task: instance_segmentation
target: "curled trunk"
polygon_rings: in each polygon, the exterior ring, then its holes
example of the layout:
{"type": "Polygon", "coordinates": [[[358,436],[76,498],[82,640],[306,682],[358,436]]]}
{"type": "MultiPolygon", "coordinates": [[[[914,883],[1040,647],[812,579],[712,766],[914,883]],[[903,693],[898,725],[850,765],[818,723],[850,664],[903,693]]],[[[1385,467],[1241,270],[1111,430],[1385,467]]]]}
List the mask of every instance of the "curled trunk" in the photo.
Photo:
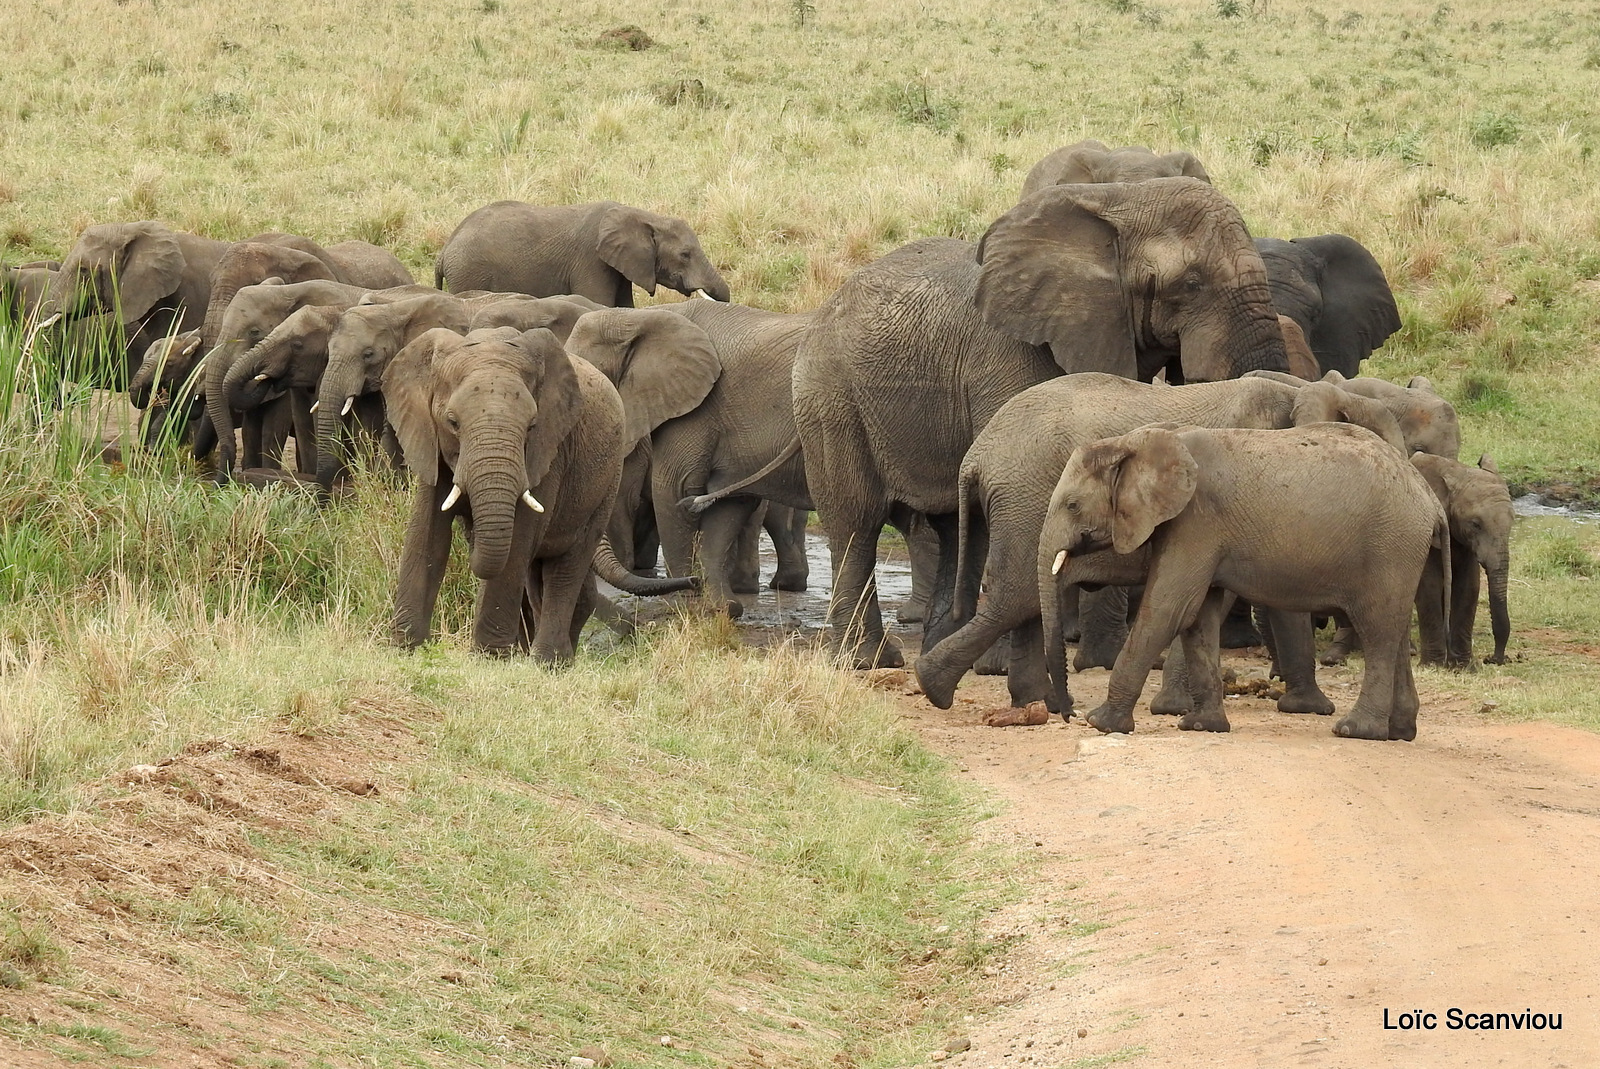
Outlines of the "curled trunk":
{"type": "Polygon", "coordinates": [[[593,569],[599,577],[618,589],[630,594],[645,596],[657,596],[683,591],[699,589],[700,583],[698,577],[656,578],[639,576],[628,570],[618,558],[609,540],[602,537],[595,554],[593,569]]]}

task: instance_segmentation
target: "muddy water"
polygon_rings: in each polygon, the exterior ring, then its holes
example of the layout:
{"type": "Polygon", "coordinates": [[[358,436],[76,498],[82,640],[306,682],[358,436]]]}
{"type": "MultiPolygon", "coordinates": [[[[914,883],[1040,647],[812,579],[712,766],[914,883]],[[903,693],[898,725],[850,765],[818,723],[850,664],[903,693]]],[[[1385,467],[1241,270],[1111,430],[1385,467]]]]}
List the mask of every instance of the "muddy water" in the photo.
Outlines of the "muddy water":
{"type": "Polygon", "coordinates": [[[1537,493],[1529,493],[1513,499],[1513,510],[1517,516],[1528,517],[1561,517],[1587,524],[1600,520],[1600,511],[1571,505],[1549,504],[1537,493]]]}

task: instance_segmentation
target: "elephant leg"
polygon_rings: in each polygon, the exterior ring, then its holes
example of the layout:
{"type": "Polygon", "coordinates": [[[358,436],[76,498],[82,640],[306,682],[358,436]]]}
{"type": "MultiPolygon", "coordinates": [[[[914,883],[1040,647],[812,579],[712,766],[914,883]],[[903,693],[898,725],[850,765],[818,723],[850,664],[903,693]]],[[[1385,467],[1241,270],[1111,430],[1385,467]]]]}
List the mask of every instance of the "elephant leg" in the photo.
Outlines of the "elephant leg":
{"type": "Polygon", "coordinates": [[[259,468],[263,466],[263,423],[266,417],[266,409],[270,407],[270,404],[245,412],[239,422],[239,427],[242,446],[239,467],[244,468],[259,468]]]}
{"type": "Polygon", "coordinates": [[[316,399],[303,390],[293,389],[289,393],[293,435],[295,442],[296,460],[295,471],[303,475],[314,477],[317,470],[316,440],[314,418],[310,411],[310,405],[316,399]]]}
{"type": "Polygon", "coordinates": [[[938,549],[937,564],[932,586],[929,592],[924,620],[924,641],[930,638],[936,642],[954,631],[960,623],[952,618],[959,554],[959,516],[954,512],[926,516],[927,524],[937,536],[938,549]]]}
{"type": "Polygon", "coordinates": [[[646,500],[633,517],[632,557],[634,573],[643,576],[656,576],[662,546],[662,541],[654,510],[646,500]]]}
{"type": "MultiPolygon", "coordinates": [[[[1133,710],[1154,662],[1182,628],[1191,626],[1208,594],[1215,563],[1209,558],[1195,556],[1183,561],[1173,554],[1157,556],[1151,564],[1137,616],[1112,670],[1106,701],[1087,716],[1089,724],[1104,732],[1131,732],[1134,727],[1133,710]]],[[[1189,673],[1192,678],[1195,669],[1190,665],[1189,673]]]]}
{"type": "Polygon", "coordinates": [[[431,636],[431,618],[446,571],[450,551],[452,514],[439,511],[451,484],[446,479],[431,487],[420,483],[416,489],[401,554],[395,598],[393,633],[396,644],[406,648],[413,648],[427,642],[431,636]]]}
{"type": "MultiPolygon", "coordinates": [[[[696,520],[673,502],[668,501],[657,505],[653,510],[656,517],[655,526],[659,536],[661,552],[664,559],[667,575],[675,577],[693,575],[695,564],[695,542],[698,532],[696,520]]],[[[664,502],[659,495],[655,501],[664,502]]]]}
{"type": "Polygon", "coordinates": [[[1178,725],[1180,729],[1225,732],[1232,730],[1223,706],[1223,686],[1220,662],[1220,631],[1233,597],[1221,588],[1211,588],[1206,594],[1192,624],[1181,632],[1181,646],[1183,650],[1186,676],[1193,708],[1181,717],[1178,725]]]}
{"type": "Polygon", "coordinates": [[[897,643],[885,633],[875,582],[875,570],[878,538],[884,519],[882,515],[846,517],[836,515],[828,527],[834,579],[828,613],[832,645],[836,655],[857,669],[904,666],[904,657],[897,643]]]}
{"type": "Polygon", "coordinates": [[[1263,638],[1252,622],[1250,604],[1244,599],[1238,598],[1223,622],[1220,640],[1222,647],[1232,649],[1253,647],[1263,645],[1263,638]]]}
{"type": "MultiPolygon", "coordinates": [[[[1438,665],[1446,663],[1453,634],[1447,632],[1445,612],[1442,563],[1437,555],[1431,553],[1419,583],[1415,599],[1420,647],[1420,662],[1424,665],[1438,665]]],[[[1451,611],[1455,609],[1452,596],[1451,611]]]]}
{"type": "Polygon", "coordinates": [[[1472,655],[1472,641],[1481,586],[1481,571],[1477,557],[1466,547],[1457,548],[1452,546],[1452,586],[1450,607],[1448,667],[1475,671],[1476,665],[1472,655]]]}
{"type": "Polygon", "coordinates": [[[1274,678],[1283,679],[1284,677],[1276,640],[1268,610],[1259,605],[1252,605],[1252,617],[1254,625],[1261,636],[1269,657],[1269,679],[1274,678]]]}
{"type": "Polygon", "coordinates": [[[1336,629],[1332,643],[1320,658],[1320,663],[1327,667],[1345,664],[1350,654],[1362,648],[1361,638],[1343,613],[1334,613],[1333,617],[1336,629]]]}
{"type": "Polygon", "coordinates": [[[1009,635],[1002,635],[992,646],[979,657],[972,667],[975,674],[982,675],[1008,675],[1012,655],[1009,635]]]}
{"type": "Polygon", "coordinates": [[[1393,702],[1390,718],[1388,739],[1392,741],[1414,741],[1417,729],[1417,716],[1420,705],[1410,658],[1409,635],[1401,645],[1396,667],[1393,702]]]}
{"type": "Polygon", "coordinates": [[[620,606],[609,598],[596,592],[592,612],[593,616],[620,638],[629,639],[635,636],[636,628],[629,614],[625,613],[620,606]]]}
{"type": "Polygon", "coordinates": [[[737,496],[716,502],[700,517],[701,547],[701,561],[705,572],[704,595],[707,605],[737,620],[744,611],[743,605],[734,595],[733,578],[737,571],[740,537],[753,526],[751,521],[761,501],[756,498],[737,496]]]}
{"type": "MultiPolygon", "coordinates": [[[[260,435],[253,448],[247,440],[245,452],[246,462],[243,467],[267,467],[279,470],[283,469],[282,458],[283,452],[293,428],[292,407],[287,394],[256,410],[261,416],[258,426],[260,435]],[[255,460],[254,464],[249,462],[253,453],[255,460]]],[[[251,422],[247,417],[245,425],[248,431],[251,422]]]]}
{"type": "Polygon", "coordinates": [[[593,553],[598,537],[597,530],[591,537],[578,540],[578,547],[562,556],[538,560],[541,597],[541,608],[537,630],[533,637],[532,652],[535,659],[544,664],[565,664],[573,659],[576,648],[575,634],[588,619],[578,620],[578,610],[586,582],[591,582],[593,553]]]}
{"type": "Polygon", "coordinates": [[[1078,649],[1072,665],[1075,671],[1083,671],[1095,667],[1113,668],[1129,633],[1127,618],[1130,591],[1126,587],[1108,586],[1096,591],[1079,593],[1079,615],[1080,633],[1078,649]]]}
{"type": "Polygon", "coordinates": [[[1281,676],[1285,683],[1285,694],[1278,700],[1277,707],[1280,712],[1331,715],[1335,710],[1334,704],[1318,686],[1315,676],[1315,644],[1310,614],[1267,609],[1263,614],[1276,644],[1281,676]]]}
{"type": "Polygon", "coordinates": [[[806,591],[809,577],[809,562],[806,556],[806,528],[809,517],[808,510],[769,504],[764,527],[773,543],[777,560],[777,570],[768,585],[771,589],[789,591],[806,591]]]}
{"type": "Polygon", "coordinates": [[[603,600],[610,604],[609,599],[601,598],[597,589],[592,569],[580,586],[568,633],[571,647],[576,650],[584,627],[592,615],[596,615],[599,602],[603,600]]]}
{"type": "Polygon", "coordinates": [[[535,519],[531,511],[519,508],[516,513],[506,567],[499,574],[480,582],[474,617],[473,644],[476,650],[492,656],[504,656],[529,649],[528,616],[536,615],[541,627],[548,621],[548,602],[532,602],[529,593],[530,580],[529,561],[545,522],[542,517],[535,519]]]}
{"type": "Polygon", "coordinates": [[[910,596],[896,613],[901,624],[925,622],[928,615],[929,602],[937,582],[940,548],[937,534],[924,517],[915,514],[908,522],[908,526],[900,528],[906,543],[912,578],[912,590],[910,596]]]}
{"type": "Polygon", "coordinates": [[[1044,636],[1042,618],[1035,616],[1027,622],[1013,629],[1009,636],[1008,690],[1012,706],[1022,708],[1036,701],[1047,701],[1051,690],[1044,660],[1044,636]]]}
{"type": "Polygon", "coordinates": [[[1169,645],[1163,664],[1160,689],[1150,702],[1151,714],[1185,716],[1195,711],[1187,671],[1187,662],[1182,641],[1169,645]]]}
{"type": "Polygon", "coordinates": [[[728,573],[728,585],[731,592],[738,594],[757,594],[760,590],[760,537],[765,519],[766,504],[763,500],[752,510],[737,535],[728,573]]]}
{"type": "MultiPolygon", "coordinates": [[[[1364,676],[1358,698],[1351,712],[1334,724],[1334,733],[1342,737],[1383,740],[1391,739],[1391,718],[1396,711],[1395,696],[1403,673],[1409,677],[1409,630],[1412,602],[1407,596],[1401,609],[1385,604],[1374,607],[1351,608],[1351,621],[1366,652],[1364,676]]],[[[1414,722],[1410,728],[1414,736],[1414,722]]]]}

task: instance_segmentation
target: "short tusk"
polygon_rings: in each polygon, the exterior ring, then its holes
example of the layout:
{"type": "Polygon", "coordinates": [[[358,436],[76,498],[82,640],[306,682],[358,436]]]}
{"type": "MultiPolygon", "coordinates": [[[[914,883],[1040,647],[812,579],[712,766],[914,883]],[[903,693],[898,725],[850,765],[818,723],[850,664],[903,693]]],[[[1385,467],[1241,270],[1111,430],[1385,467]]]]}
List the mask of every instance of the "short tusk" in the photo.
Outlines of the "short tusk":
{"type": "Polygon", "coordinates": [[[529,489],[522,494],[522,500],[537,513],[543,513],[546,511],[544,506],[536,499],[529,489]]]}
{"type": "Polygon", "coordinates": [[[312,404],[309,410],[310,414],[315,414],[320,406],[320,399],[312,404]]]}
{"type": "Polygon", "coordinates": [[[695,290],[693,296],[708,300],[716,301],[716,299],[712,297],[702,288],[695,290]]]}
{"type": "Polygon", "coordinates": [[[62,318],[62,313],[56,313],[39,323],[36,329],[40,331],[46,329],[54,324],[62,318]]]}
{"type": "Polygon", "coordinates": [[[1068,551],[1062,548],[1056,555],[1053,562],[1051,570],[1051,575],[1058,575],[1068,559],[1068,551]]]}
{"type": "Polygon", "coordinates": [[[459,483],[454,483],[449,494],[442,504],[440,510],[447,511],[457,502],[461,494],[461,488],[459,483]]]}
{"type": "Polygon", "coordinates": [[[355,395],[351,395],[346,398],[340,413],[341,417],[349,414],[356,399],[355,395]]]}
{"type": "Polygon", "coordinates": [[[266,373],[261,373],[254,377],[253,381],[257,383],[267,381],[270,377],[270,375],[266,373]]]}

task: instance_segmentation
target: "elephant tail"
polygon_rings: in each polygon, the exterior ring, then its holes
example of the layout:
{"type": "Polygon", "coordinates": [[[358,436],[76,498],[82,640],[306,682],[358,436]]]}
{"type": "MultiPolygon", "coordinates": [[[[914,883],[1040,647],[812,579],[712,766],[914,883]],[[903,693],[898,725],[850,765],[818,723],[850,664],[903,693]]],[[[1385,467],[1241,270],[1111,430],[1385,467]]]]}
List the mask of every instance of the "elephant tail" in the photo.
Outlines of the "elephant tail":
{"type": "Polygon", "coordinates": [[[651,578],[635,575],[622,564],[608,538],[602,537],[594,555],[593,569],[600,578],[625,593],[646,596],[658,596],[683,591],[700,589],[699,577],[651,578]]]}
{"type": "Polygon", "coordinates": [[[788,443],[775,458],[757,472],[735,483],[711,493],[683,499],[678,503],[691,516],[699,516],[718,501],[737,493],[769,476],[790,459],[800,452],[801,445],[798,435],[788,443]]]}
{"type": "Polygon", "coordinates": [[[1435,524],[1430,546],[1430,554],[1437,554],[1440,562],[1440,572],[1442,576],[1440,609],[1444,635],[1450,635],[1450,617],[1453,585],[1451,543],[1447,514],[1441,504],[1436,511],[1435,524]]]}
{"type": "Polygon", "coordinates": [[[958,549],[951,617],[953,622],[969,621],[976,613],[976,604],[981,587],[981,573],[988,554],[989,533],[986,514],[979,500],[979,482],[976,471],[963,463],[959,478],[958,501],[958,549]]]}
{"type": "Polygon", "coordinates": [[[445,280],[442,259],[436,259],[434,275],[434,280],[435,288],[442,291],[445,289],[445,280]]]}

